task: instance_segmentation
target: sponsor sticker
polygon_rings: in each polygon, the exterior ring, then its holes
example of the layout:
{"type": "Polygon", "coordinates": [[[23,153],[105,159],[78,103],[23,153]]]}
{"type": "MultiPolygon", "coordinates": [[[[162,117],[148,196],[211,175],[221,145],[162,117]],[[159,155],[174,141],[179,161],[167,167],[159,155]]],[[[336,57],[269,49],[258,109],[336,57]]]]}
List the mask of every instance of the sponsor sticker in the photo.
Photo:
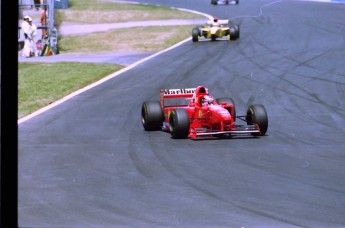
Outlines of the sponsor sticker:
{"type": "Polygon", "coordinates": [[[195,88],[184,88],[180,89],[164,89],[164,95],[171,95],[186,94],[193,94],[195,92],[195,88]]]}

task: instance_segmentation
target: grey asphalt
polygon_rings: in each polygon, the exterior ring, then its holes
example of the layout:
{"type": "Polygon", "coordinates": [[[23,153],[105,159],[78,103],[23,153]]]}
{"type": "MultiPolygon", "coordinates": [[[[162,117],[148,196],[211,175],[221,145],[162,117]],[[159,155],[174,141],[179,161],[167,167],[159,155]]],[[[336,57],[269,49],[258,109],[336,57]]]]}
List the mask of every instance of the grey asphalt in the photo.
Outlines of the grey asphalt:
{"type": "MultiPolygon", "coordinates": [[[[119,23],[95,24],[86,24],[66,23],[62,23],[60,31],[61,35],[82,35],[90,33],[98,32],[102,32],[110,30],[127,28],[136,27],[159,26],[194,25],[200,25],[204,24],[206,19],[175,19],[171,20],[160,20],[138,21],[119,23]]],[[[151,51],[147,53],[117,53],[95,54],[90,53],[81,55],[65,53],[61,53],[56,55],[49,56],[45,56],[33,57],[29,58],[23,57],[19,52],[18,58],[18,62],[62,62],[60,61],[69,62],[84,62],[105,63],[109,63],[118,64],[126,66],[130,65],[136,62],[153,54],[151,51]]],[[[19,38],[20,42],[24,36],[22,30],[20,30],[19,38]]]]}
{"type": "Polygon", "coordinates": [[[231,17],[235,22],[240,24],[241,37],[238,41],[189,42],[155,57],[20,124],[19,129],[19,178],[19,227],[224,227],[345,227],[345,140],[345,73],[345,13],[345,5],[299,1],[242,0],[238,6],[211,6],[209,0],[200,0],[196,5],[194,0],[145,0],[149,2],[193,9],[208,13],[219,18],[231,17]],[[210,140],[171,139],[169,132],[144,132],[140,116],[142,101],[159,100],[159,88],[189,88],[200,85],[205,85],[214,97],[233,97],[238,114],[244,114],[248,103],[264,104],[268,113],[269,125],[267,135],[260,138],[241,138],[210,140]]]}

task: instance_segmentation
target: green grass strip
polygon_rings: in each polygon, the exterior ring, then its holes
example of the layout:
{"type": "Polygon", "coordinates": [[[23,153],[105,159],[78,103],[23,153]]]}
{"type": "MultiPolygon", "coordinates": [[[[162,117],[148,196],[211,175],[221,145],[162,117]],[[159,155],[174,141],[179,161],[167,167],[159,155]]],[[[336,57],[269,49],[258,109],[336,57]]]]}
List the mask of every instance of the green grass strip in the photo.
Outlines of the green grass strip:
{"type": "Polygon", "coordinates": [[[118,70],[123,68],[123,66],[114,64],[84,63],[70,62],[60,62],[56,63],[19,63],[18,72],[18,117],[20,118],[33,112],[67,95],[92,83],[118,70]]]}

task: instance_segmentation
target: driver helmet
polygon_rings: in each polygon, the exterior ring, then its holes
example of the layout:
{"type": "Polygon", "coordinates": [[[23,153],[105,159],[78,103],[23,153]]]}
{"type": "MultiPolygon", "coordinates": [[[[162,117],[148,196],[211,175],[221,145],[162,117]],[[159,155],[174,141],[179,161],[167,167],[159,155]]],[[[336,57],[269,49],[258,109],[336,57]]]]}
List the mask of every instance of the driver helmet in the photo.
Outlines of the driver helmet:
{"type": "Polygon", "coordinates": [[[219,19],[215,18],[213,20],[213,26],[218,26],[218,20],[219,19]]]}
{"type": "Polygon", "coordinates": [[[202,104],[203,106],[212,104],[214,100],[212,96],[205,95],[202,101],[202,104]]]}

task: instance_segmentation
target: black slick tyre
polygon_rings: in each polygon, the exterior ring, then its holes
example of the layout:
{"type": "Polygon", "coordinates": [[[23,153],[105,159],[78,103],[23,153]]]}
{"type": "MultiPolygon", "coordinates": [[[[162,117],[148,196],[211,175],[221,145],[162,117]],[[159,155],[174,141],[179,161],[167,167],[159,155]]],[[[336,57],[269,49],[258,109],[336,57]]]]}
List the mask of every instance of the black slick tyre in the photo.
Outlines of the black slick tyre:
{"type": "Polygon", "coordinates": [[[213,5],[217,5],[218,1],[216,0],[211,0],[211,4],[213,5]]]}
{"type": "Polygon", "coordinates": [[[194,42],[198,42],[199,38],[199,29],[197,28],[193,28],[192,31],[192,41],[194,42]]]}
{"type": "Polygon", "coordinates": [[[240,37],[240,30],[239,25],[234,25],[236,34],[236,39],[239,39],[240,37]]]}
{"type": "Polygon", "coordinates": [[[147,101],[149,102],[145,102],[142,104],[141,115],[142,123],[145,130],[148,131],[161,130],[162,128],[162,124],[164,120],[164,117],[161,106],[159,101],[147,101]]]}
{"type": "Polygon", "coordinates": [[[229,29],[230,40],[236,40],[237,39],[237,35],[235,26],[231,26],[229,29]]]}
{"type": "Polygon", "coordinates": [[[253,133],[252,135],[256,136],[265,135],[267,131],[268,127],[268,118],[266,110],[264,106],[260,104],[254,104],[249,106],[247,111],[246,120],[248,125],[257,124],[258,124],[259,128],[260,128],[261,134],[259,133],[253,133]]]}
{"type": "Polygon", "coordinates": [[[172,137],[173,138],[178,139],[187,138],[189,133],[190,123],[187,111],[183,109],[173,109],[171,113],[169,118],[170,130],[172,137]]]}

